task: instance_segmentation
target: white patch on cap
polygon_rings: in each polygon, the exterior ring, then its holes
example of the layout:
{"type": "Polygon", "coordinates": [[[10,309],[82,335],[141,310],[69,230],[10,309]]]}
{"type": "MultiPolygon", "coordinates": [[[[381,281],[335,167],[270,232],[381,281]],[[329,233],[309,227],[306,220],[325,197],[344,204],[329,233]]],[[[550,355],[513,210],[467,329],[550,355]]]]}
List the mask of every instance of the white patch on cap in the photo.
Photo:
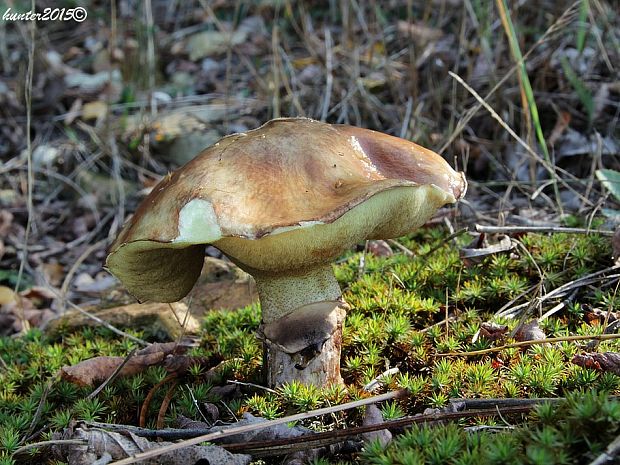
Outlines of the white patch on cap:
{"type": "Polygon", "coordinates": [[[211,202],[203,199],[193,199],[184,206],[179,213],[179,236],[172,242],[179,243],[189,243],[193,244],[208,243],[216,241],[222,237],[222,231],[217,221],[217,217],[211,202]]]}

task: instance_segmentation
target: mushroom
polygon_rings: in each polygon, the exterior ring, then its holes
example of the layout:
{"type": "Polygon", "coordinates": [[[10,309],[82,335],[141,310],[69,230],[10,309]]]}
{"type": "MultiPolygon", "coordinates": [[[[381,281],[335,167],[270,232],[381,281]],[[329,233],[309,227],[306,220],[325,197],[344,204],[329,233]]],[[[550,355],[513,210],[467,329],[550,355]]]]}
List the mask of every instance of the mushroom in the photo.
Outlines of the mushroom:
{"type": "Polygon", "coordinates": [[[171,302],[181,299],[191,290],[201,271],[206,244],[215,246],[255,279],[262,310],[262,323],[258,334],[263,340],[266,383],[273,387],[294,380],[317,385],[342,382],[339,365],[342,329],[347,307],[332,269],[332,261],[353,245],[367,239],[383,239],[401,236],[424,224],[440,206],[455,202],[465,194],[466,184],[464,175],[455,171],[437,154],[411,142],[370,130],[344,125],[332,125],[305,118],[283,118],[273,120],[254,130],[225,137],[161,181],[144,200],[111,247],[105,266],[139,300],[171,302]]]}

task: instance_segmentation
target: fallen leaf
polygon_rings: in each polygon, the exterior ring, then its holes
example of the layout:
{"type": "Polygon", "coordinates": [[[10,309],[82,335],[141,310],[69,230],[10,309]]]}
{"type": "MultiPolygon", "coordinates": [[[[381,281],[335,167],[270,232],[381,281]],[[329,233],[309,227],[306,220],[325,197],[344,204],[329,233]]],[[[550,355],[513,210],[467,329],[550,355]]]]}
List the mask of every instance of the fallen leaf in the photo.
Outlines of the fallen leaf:
{"type": "Polygon", "coordinates": [[[369,240],[367,246],[370,253],[375,256],[380,257],[385,257],[392,256],[393,252],[390,246],[386,241],[382,240],[369,240]]]}
{"type": "MultiPolygon", "coordinates": [[[[153,449],[164,448],[174,443],[166,442],[153,442],[129,432],[122,434],[98,429],[80,428],[66,430],[64,435],[57,435],[56,439],[70,439],[79,440],[87,444],[74,444],[60,443],[54,446],[54,452],[70,465],[90,465],[94,463],[108,463],[113,460],[120,460],[145,451],[153,449]]],[[[247,465],[251,460],[251,456],[243,454],[233,454],[218,446],[212,445],[194,445],[170,452],[161,454],[154,458],[141,460],[140,463],[146,465],[159,465],[194,464],[202,463],[224,465],[247,465]]]]}
{"type": "Polygon", "coordinates": [[[547,338],[544,332],[539,326],[538,320],[534,320],[529,322],[521,324],[515,331],[514,339],[518,342],[543,340],[547,338]]]}
{"type": "Polygon", "coordinates": [[[50,262],[46,263],[43,263],[38,266],[37,269],[43,276],[45,282],[50,284],[51,286],[58,287],[60,286],[65,276],[65,271],[64,266],[56,262],[50,262]]]}
{"type": "Polygon", "coordinates": [[[56,147],[46,144],[36,146],[32,153],[32,161],[33,165],[37,168],[41,168],[53,164],[57,160],[60,155],[60,150],[56,147]]]}
{"type": "Polygon", "coordinates": [[[419,42],[425,43],[431,41],[435,41],[444,36],[442,29],[430,27],[423,23],[419,22],[410,22],[402,20],[398,20],[397,27],[399,33],[408,37],[410,37],[419,42]]]}
{"type": "Polygon", "coordinates": [[[0,237],[6,237],[8,234],[13,221],[13,215],[10,211],[6,210],[0,210],[0,237]]]}
{"type": "Polygon", "coordinates": [[[185,50],[188,54],[191,61],[196,61],[209,56],[217,54],[225,53],[228,49],[241,44],[245,42],[248,36],[247,30],[239,29],[231,33],[227,32],[211,31],[205,31],[194,34],[188,40],[185,50]]]}
{"type": "MultiPolygon", "coordinates": [[[[490,322],[483,322],[477,335],[486,339],[492,342],[499,340],[501,340],[505,337],[508,330],[508,326],[490,322]]],[[[477,338],[476,338],[471,342],[476,342],[477,338]]]]}
{"type": "Polygon", "coordinates": [[[93,279],[88,273],[82,273],[76,277],[73,283],[73,287],[75,291],[83,293],[98,294],[108,290],[117,284],[117,280],[107,272],[100,272],[93,279]]]}
{"type": "Polygon", "coordinates": [[[562,135],[569,126],[571,119],[571,113],[563,111],[557,117],[556,123],[551,133],[547,139],[549,145],[553,146],[562,135]]]}
{"type": "Polygon", "coordinates": [[[75,88],[77,92],[81,93],[92,94],[100,92],[103,88],[111,83],[115,87],[121,87],[122,81],[121,72],[117,69],[110,71],[104,71],[94,74],[87,74],[76,70],[65,75],[64,80],[67,87],[71,88],[75,88]]]}
{"type": "MultiPolygon", "coordinates": [[[[80,386],[93,386],[99,384],[109,378],[125,361],[125,357],[115,356],[101,356],[85,360],[75,365],[69,366],[65,366],[60,369],[60,374],[63,379],[80,386]]],[[[167,356],[173,353],[179,353],[186,350],[186,347],[174,342],[169,343],[155,343],[137,352],[127,361],[118,374],[119,377],[130,376],[140,373],[150,366],[154,365],[161,364],[167,356]]]]}
{"type": "Polygon", "coordinates": [[[102,101],[98,100],[91,102],[85,103],[82,108],[82,119],[86,121],[91,120],[101,120],[106,116],[108,109],[107,104],[102,101]]]}
{"type": "Polygon", "coordinates": [[[497,242],[491,244],[484,233],[476,233],[472,242],[459,250],[459,255],[466,267],[467,266],[471,266],[482,262],[483,259],[488,256],[512,250],[516,246],[507,235],[499,235],[497,242]]]}
{"type": "Polygon", "coordinates": [[[50,289],[46,287],[40,286],[33,286],[19,293],[21,296],[30,300],[34,303],[36,307],[40,307],[42,303],[44,303],[57,297],[57,295],[50,289]]]}
{"type": "Polygon", "coordinates": [[[2,306],[10,304],[17,302],[17,294],[11,288],[4,286],[0,286],[0,306],[2,306]]]}
{"type": "Polygon", "coordinates": [[[226,53],[232,47],[238,46],[244,43],[251,35],[259,35],[260,31],[264,26],[263,19],[255,15],[244,19],[239,25],[235,31],[207,31],[199,32],[190,36],[185,47],[185,51],[189,56],[190,60],[196,61],[211,55],[226,53]]]}
{"type": "Polygon", "coordinates": [[[575,355],[572,360],[572,363],[585,368],[589,368],[604,372],[611,372],[619,376],[620,376],[620,354],[615,352],[605,352],[603,353],[588,353],[575,355]]]}

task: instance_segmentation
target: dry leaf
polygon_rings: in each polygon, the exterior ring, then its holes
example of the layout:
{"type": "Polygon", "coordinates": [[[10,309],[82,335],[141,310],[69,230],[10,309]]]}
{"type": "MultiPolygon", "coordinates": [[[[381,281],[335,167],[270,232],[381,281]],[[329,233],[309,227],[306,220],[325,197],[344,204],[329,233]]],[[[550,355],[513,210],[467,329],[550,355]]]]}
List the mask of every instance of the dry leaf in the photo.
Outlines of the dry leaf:
{"type": "Polygon", "coordinates": [[[382,240],[369,240],[367,245],[368,251],[373,255],[379,257],[385,257],[392,256],[393,252],[390,246],[386,241],[382,240]]]}
{"type": "Polygon", "coordinates": [[[443,31],[440,29],[430,27],[422,23],[414,23],[402,20],[399,20],[397,24],[398,31],[403,35],[409,36],[418,42],[422,42],[423,43],[431,41],[435,41],[443,37],[443,31]]]}
{"type": "MultiPolygon", "coordinates": [[[[153,442],[129,432],[123,434],[96,429],[78,428],[67,431],[61,439],[73,439],[85,441],[86,445],[66,444],[59,444],[54,447],[54,452],[68,462],[69,465],[91,465],[100,459],[99,463],[108,463],[113,460],[120,460],[141,452],[157,448],[163,448],[173,443],[167,442],[153,442]]],[[[248,465],[251,459],[250,455],[240,454],[232,454],[221,447],[212,445],[206,446],[194,445],[140,461],[144,465],[161,465],[194,464],[202,463],[224,465],[248,465]]]]}
{"type": "Polygon", "coordinates": [[[63,281],[65,276],[65,272],[64,267],[60,264],[56,262],[50,262],[48,263],[42,263],[37,269],[43,276],[45,282],[55,287],[59,287],[63,281]]]}
{"type": "MultiPolygon", "coordinates": [[[[109,378],[121,364],[125,361],[125,357],[106,356],[102,356],[82,361],[75,365],[62,367],[60,371],[61,377],[66,380],[80,386],[93,386],[102,382],[109,378]]],[[[150,366],[162,363],[166,357],[176,351],[185,351],[185,347],[173,342],[164,344],[157,343],[153,344],[139,351],[127,361],[117,376],[129,376],[140,373],[150,366]]]]}
{"type": "Polygon", "coordinates": [[[0,237],[6,237],[9,233],[10,228],[14,217],[12,213],[7,210],[0,210],[0,237]]]}
{"type": "Polygon", "coordinates": [[[480,263],[487,256],[512,250],[515,247],[510,238],[506,235],[498,235],[498,242],[491,244],[484,233],[475,234],[473,241],[467,246],[460,249],[459,255],[466,267],[480,263]]]}
{"type": "Polygon", "coordinates": [[[607,352],[603,353],[589,353],[573,356],[572,363],[585,368],[589,368],[604,372],[611,372],[619,376],[620,376],[620,353],[612,352],[607,352]]]}
{"type": "Polygon", "coordinates": [[[104,118],[107,113],[108,109],[107,104],[102,101],[99,100],[91,102],[85,103],[82,108],[82,119],[86,121],[91,120],[100,120],[104,118]]]}
{"type": "Polygon", "coordinates": [[[11,288],[4,286],[0,286],[0,306],[8,305],[17,302],[17,294],[11,288]]]}
{"type": "Polygon", "coordinates": [[[543,340],[547,338],[543,330],[540,328],[537,320],[533,320],[533,321],[526,323],[521,324],[516,330],[514,336],[515,340],[519,342],[543,340]]]}
{"type": "Polygon", "coordinates": [[[502,325],[490,322],[485,322],[481,324],[479,336],[484,338],[492,342],[503,339],[508,331],[508,325],[502,325]]]}

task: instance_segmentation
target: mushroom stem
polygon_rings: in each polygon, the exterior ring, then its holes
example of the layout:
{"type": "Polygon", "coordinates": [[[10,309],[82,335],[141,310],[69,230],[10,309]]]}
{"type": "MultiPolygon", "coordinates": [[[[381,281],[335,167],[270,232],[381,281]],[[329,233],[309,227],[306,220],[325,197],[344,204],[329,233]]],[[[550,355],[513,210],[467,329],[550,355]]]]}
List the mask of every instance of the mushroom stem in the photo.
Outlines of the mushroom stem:
{"type": "Polygon", "coordinates": [[[335,277],[330,263],[313,269],[303,274],[274,276],[254,275],[260,300],[263,322],[268,324],[285,316],[304,306],[317,302],[326,301],[335,301],[341,299],[341,290],[335,277]]]}
{"type": "Polygon", "coordinates": [[[264,342],[264,367],[267,384],[272,387],[296,380],[306,384],[323,385],[343,382],[340,373],[340,357],[343,322],[346,314],[347,304],[342,300],[341,291],[333,273],[331,265],[324,265],[302,274],[276,277],[255,276],[262,309],[263,322],[260,335],[264,342]]]}

